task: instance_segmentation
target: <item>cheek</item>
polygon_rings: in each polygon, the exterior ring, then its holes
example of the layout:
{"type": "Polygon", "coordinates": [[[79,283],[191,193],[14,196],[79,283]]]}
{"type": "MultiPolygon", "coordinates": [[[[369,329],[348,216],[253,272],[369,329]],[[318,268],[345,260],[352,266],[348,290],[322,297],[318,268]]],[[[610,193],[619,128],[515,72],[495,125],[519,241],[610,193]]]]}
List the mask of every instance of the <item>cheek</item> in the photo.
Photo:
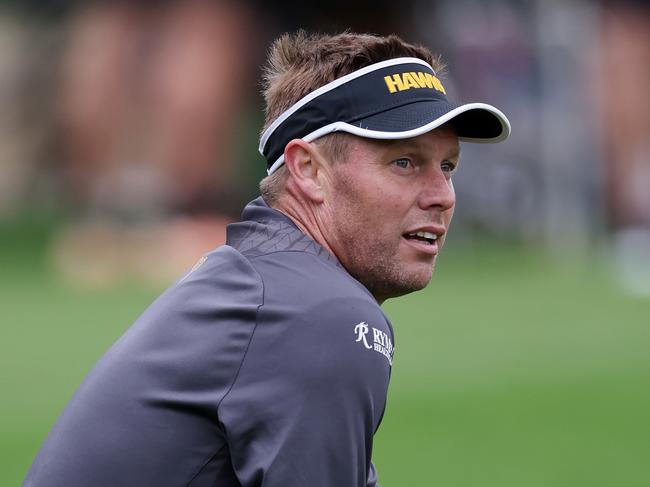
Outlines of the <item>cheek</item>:
{"type": "Polygon", "coordinates": [[[375,201],[367,207],[368,218],[372,218],[372,224],[379,234],[386,235],[401,235],[401,231],[408,219],[414,205],[402,198],[389,195],[385,193],[379,193],[375,201]]]}
{"type": "Polygon", "coordinates": [[[332,203],[344,223],[338,222],[345,227],[358,229],[363,226],[367,232],[374,233],[377,238],[388,233],[394,233],[396,226],[401,228],[402,222],[406,217],[414,203],[408,197],[408,188],[398,187],[394,185],[387,185],[385,180],[374,178],[342,178],[337,182],[332,203]]]}
{"type": "Polygon", "coordinates": [[[449,224],[451,221],[453,217],[454,213],[454,207],[453,207],[443,213],[443,218],[446,224],[449,224]]]}
{"type": "Polygon", "coordinates": [[[449,224],[451,221],[454,213],[456,197],[455,189],[452,181],[450,180],[449,179],[449,183],[453,198],[453,202],[451,208],[450,208],[444,212],[443,217],[445,221],[446,224],[449,224]]]}

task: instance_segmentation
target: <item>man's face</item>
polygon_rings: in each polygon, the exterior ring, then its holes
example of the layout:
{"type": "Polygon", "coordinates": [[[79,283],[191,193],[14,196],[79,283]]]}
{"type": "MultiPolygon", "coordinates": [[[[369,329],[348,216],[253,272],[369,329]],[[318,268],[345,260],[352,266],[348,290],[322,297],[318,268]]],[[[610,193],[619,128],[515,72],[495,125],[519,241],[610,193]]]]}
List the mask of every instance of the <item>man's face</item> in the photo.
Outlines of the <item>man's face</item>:
{"type": "Polygon", "coordinates": [[[455,196],[451,175],[459,161],[459,139],[451,128],[442,127],[415,138],[395,141],[373,140],[354,137],[344,160],[334,164],[330,191],[326,198],[323,219],[327,230],[325,237],[330,247],[348,272],[368,288],[379,302],[424,288],[431,278],[437,255],[444,242],[445,235],[453,215],[455,196]]]}

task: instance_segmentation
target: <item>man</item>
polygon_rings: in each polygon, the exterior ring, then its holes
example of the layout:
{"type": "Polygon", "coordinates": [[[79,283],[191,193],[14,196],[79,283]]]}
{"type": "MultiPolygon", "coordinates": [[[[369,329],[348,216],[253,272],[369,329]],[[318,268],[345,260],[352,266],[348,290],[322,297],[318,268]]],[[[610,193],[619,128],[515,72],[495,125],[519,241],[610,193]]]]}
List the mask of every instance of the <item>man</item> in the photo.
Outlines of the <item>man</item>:
{"type": "Polygon", "coordinates": [[[424,288],[429,281],[452,216],[455,200],[451,176],[459,161],[459,140],[494,142],[507,138],[510,128],[505,115],[487,104],[450,105],[437,73],[441,67],[428,50],[411,45],[393,36],[386,38],[346,33],[333,36],[309,36],[301,33],[276,40],[267,66],[265,91],[267,118],[259,149],[267,159],[269,176],[260,183],[262,196],[246,206],[241,222],[229,226],[227,244],[212,252],[157,300],[96,365],[56,424],[26,479],[26,486],[314,486],[344,487],[378,485],[371,461],[372,437],[383,416],[394,347],[392,327],[379,306],[384,300],[424,288]]]}

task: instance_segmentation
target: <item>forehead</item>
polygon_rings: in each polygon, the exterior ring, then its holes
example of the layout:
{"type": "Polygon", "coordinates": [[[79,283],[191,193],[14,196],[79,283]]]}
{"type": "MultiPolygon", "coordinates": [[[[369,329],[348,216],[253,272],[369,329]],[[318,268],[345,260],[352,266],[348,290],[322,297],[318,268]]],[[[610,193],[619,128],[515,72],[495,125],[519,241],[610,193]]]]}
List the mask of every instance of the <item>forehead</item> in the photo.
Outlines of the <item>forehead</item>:
{"type": "Polygon", "coordinates": [[[383,140],[359,137],[353,136],[353,143],[350,147],[350,152],[361,151],[368,151],[378,153],[385,153],[402,152],[417,153],[425,155],[439,155],[447,158],[452,157],[459,156],[460,152],[459,138],[452,126],[444,125],[422,135],[410,138],[393,140],[383,140]]]}

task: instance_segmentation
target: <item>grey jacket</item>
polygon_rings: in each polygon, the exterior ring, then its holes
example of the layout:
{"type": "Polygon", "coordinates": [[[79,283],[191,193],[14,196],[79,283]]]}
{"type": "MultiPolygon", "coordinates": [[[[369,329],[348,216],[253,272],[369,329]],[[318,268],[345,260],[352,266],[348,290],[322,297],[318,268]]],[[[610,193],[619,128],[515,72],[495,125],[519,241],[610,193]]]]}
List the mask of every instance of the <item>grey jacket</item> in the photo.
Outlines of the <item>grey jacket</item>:
{"type": "Polygon", "coordinates": [[[163,293],[109,350],[88,375],[56,423],[25,479],[24,486],[35,487],[111,486],[274,487],[363,487],[377,485],[371,459],[372,439],[384,412],[394,344],[390,323],[368,291],[345,271],[336,258],[300,231],[289,219],[257,198],[245,208],[241,222],[229,225],[227,243],[206,255],[202,263],[163,293]]]}

